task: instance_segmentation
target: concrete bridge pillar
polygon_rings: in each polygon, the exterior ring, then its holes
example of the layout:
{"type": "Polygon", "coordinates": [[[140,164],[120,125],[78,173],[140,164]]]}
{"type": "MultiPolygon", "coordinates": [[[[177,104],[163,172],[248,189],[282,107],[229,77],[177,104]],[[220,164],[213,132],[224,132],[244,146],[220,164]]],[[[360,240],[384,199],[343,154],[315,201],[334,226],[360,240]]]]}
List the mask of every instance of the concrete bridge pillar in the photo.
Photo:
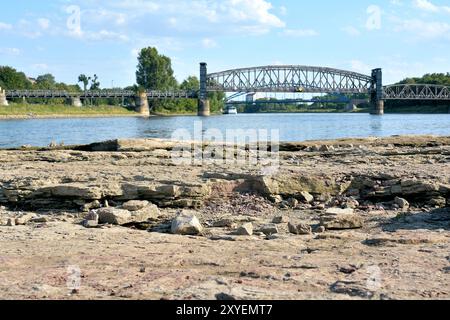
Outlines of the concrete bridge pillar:
{"type": "Polygon", "coordinates": [[[6,98],[6,94],[5,90],[3,90],[0,86],[0,106],[8,106],[8,102],[6,98]]]}
{"type": "Polygon", "coordinates": [[[384,99],[383,101],[384,95],[382,79],[382,69],[375,69],[373,70],[372,71],[372,89],[371,96],[372,110],[371,114],[374,115],[383,115],[384,113],[384,99]]]}
{"type": "Polygon", "coordinates": [[[210,116],[210,103],[208,99],[207,86],[207,64],[205,63],[201,63],[200,66],[200,88],[198,100],[198,116],[210,116]]]}
{"type": "Polygon", "coordinates": [[[73,97],[71,98],[70,99],[71,105],[75,107],[82,107],[83,105],[80,97],[73,97]]]}
{"type": "Polygon", "coordinates": [[[150,110],[148,101],[148,97],[146,92],[140,92],[136,98],[136,112],[140,113],[143,116],[150,116],[150,110]]]}

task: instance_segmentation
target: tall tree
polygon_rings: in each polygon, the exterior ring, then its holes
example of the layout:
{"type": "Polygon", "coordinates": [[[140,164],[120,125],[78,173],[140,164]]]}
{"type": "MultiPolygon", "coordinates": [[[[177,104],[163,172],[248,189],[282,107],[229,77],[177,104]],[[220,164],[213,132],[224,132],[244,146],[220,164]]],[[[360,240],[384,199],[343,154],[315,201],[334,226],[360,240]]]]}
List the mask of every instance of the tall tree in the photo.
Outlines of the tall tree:
{"type": "Polygon", "coordinates": [[[56,85],[56,81],[54,76],[51,74],[45,74],[37,77],[36,82],[36,87],[40,89],[46,89],[51,90],[49,89],[54,89],[56,85]]]}
{"type": "Polygon", "coordinates": [[[86,76],[85,74],[81,74],[78,78],[78,82],[83,84],[83,87],[85,92],[87,91],[87,87],[91,78],[86,76]]]}
{"type": "Polygon", "coordinates": [[[194,76],[189,76],[188,78],[181,83],[180,88],[181,90],[192,91],[198,91],[200,86],[200,83],[198,78],[194,76]]]}
{"type": "Polygon", "coordinates": [[[29,89],[33,86],[31,83],[23,72],[19,72],[15,69],[7,66],[0,66],[0,86],[4,89],[29,89]]]}
{"type": "Polygon", "coordinates": [[[157,48],[149,47],[141,50],[138,57],[138,63],[136,75],[138,85],[146,89],[155,90],[167,90],[176,88],[177,84],[171,64],[171,59],[158,53],[157,48]]]}
{"type": "Polygon", "coordinates": [[[100,82],[98,81],[98,77],[95,73],[93,78],[92,78],[90,90],[99,90],[100,88],[100,82]]]}

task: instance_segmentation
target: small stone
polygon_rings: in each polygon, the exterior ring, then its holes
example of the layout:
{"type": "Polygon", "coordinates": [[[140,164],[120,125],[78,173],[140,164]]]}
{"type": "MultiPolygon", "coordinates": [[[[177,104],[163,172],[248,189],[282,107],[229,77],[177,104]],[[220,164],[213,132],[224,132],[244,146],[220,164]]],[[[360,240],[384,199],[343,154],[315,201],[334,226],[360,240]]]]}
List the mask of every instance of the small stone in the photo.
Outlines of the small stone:
{"type": "Polygon", "coordinates": [[[252,236],[253,234],[253,224],[251,223],[247,223],[241,226],[241,227],[237,229],[236,234],[236,235],[245,236],[252,236]]]}
{"type": "Polygon", "coordinates": [[[25,214],[17,218],[16,217],[15,224],[18,225],[24,225],[31,221],[32,219],[36,217],[37,216],[33,213],[28,213],[30,214],[25,214]]]}
{"type": "Polygon", "coordinates": [[[276,216],[278,217],[274,217],[272,223],[276,224],[280,224],[287,223],[289,222],[289,218],[285,216],[276,216]]]}
{"type": "Polygon", "coordinates": [[[236,224],[232,218],[223,218],[223,219],[216,221],[213,223],[213,227],[218,228],[235,228],[236,226],[236,224]]]}
{"type": "Polygon", "coordinates": [[[287,205],[291,208],[295,208],[297,207],[299,203],[297,199],[293,198],[291,198],[286,201],[287,205]]]}
{"type": "Polygon", "coordinates": [[[97,221],[98,223],[99,219],[99,216],[95,210],[91,210],[93,211],[90,211],[88,215],[85,218],[85,220],[92,221],[97,221]]]}
{"type": "Polygon", "coordinates": [[[98,221],[92,220],[84,220],[82,223],[82,225],[86,228],[95,228],[99,226],[98,221]]]}
{"type": "Polygon", "coordinates": [[[313,231],[316,233],[323,233],[327,230],[326,229],[324,226],[320,226],[318,227],[313,231]]]}
{"type": "Polygon", "coordinates": [[[354,209],[360,206],[359,202],[355,199],[349,198],[351,199],[348,199],[345,203],[345,207],[347,208],[354,209]]]}
{"type": "Polygon", "coordinates": [[[308,192],[306,191],[304,191],[300,193],[300,197],[303,202],[310,203],[314,201],[314,197],[308,192]]]}
{"type": "Polygon", "coordinates": [[[149,204],[149,202],[147,201],[143,201],[134,200],[126,202],[122,206],[122,208],[126,210],[133,211],[137,211],[142,209],[148,206],[149,204]]]}
{"type": "Polygon", "coordinates": [[[410,205],[408,201],[402,198],[398,197],[396,197],[394,201],[394,202],[399,208],[404,209],[408,209],[410,205]]]}
{"type": "Polygon", "coordinates": [[[48,222],[48,218],[46,217],[36,217],[38,218],[34,218],[30,220],[33,223],[46,223],[48,222]]]}
{"type": "Polygon", "coordinates": [[[278,204],[282,203],[283,202],[283,198],[279,195],[274,195],[276,196],[272,196],[270,199],[273,203],[278,204]]]}
{"type": "Polygon", "coordinates": [[[194,215],[189,213],[182,212],[172,221],[171,230],[172,234],[187,235],[197,235],[199,234],[204,230],[198,218],[194,215]]]}
{"type": "Polygon", "coordinates": [[[7,220],[6,226],[14,226],[16,225],[15,220],[16,219],[10,218],[7,220]]]}
{"type": "Polygon", "coordinates": [[[446,206],[447,200],[443,197],[435,197],[428,201],[428,204],[433,207],[437,207],[442,208],[446,206]]]}
{"type": "Polygon", "coordinates": [[[330,208],[326,210],[325,214],[328,215],[339,215],[350,214],[354,214],[354,210],[351,208],[342,209],[340,208],[330,208]]]}
{"type": "Polygon", "coordinates": [[[294,224],[290,222],[288,225],[289,232],[293,234],[300,235],[308,235],[312,234],[312,229],[310,225],[302,223],[295,225],[294,224]]]}
{"type": "Polygon", "coordinates": [[[102,206],[101,205],[100,201],[96,200],[94,201],[83,205],[83,211],[87,212],[93,209],[98,209],[102,206]]]}
{"type": "Polygon", "coordinates": [[[334,146],[328,145],[322,145],[319,150],[321,152],[328,152],[333,151],[335,150],[334,146]]]}
{"type": "Polygon", "coordinates": [[[259,230],[263,233],[268,236],[270,235],[277,234],[279,232],[277,227],[274,225],[265,225],[259,230]]]}

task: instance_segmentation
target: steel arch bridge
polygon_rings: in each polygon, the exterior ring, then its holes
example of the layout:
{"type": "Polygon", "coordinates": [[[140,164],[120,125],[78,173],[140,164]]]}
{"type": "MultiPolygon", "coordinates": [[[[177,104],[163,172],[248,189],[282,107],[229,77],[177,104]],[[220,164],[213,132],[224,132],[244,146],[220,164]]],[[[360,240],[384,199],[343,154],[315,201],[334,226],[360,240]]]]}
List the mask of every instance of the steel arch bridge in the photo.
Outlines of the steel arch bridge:
{"type": "Polygon", "coordinates": [[[427,84],[399,84],[395,85],[384,86],[383,100],[429,100],[450,101],[450,86],[446,86],[427,84]]]}
{"type": "Polygon", "coordinates": [[[330,68],[320,67],[288,65],[289,66],[266,66],[229,70],[207,75],[207,91],[213,91],[236,92],[275,92],[320,93],[341,93],[345,94],[356,93],[369,93],[373,87],[373,77],[354,72],[330,68]]]}

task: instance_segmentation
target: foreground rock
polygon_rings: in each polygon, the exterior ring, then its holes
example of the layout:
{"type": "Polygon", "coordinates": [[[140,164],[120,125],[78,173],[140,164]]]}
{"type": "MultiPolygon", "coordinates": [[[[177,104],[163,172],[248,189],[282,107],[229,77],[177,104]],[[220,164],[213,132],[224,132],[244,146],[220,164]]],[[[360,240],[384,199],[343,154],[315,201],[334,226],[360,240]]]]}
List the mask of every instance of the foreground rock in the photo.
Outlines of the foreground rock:
{"type": "Polygon", "coordinates": [[[236,230],[235,234],[241,236],[252,236],[253,234],[254,228],[252,223],[247,223],[243,225],[236,230]]]}
{"type": "Polygon", "coordinates": [[[336,230],[355,229],[362,228],[364,223],[363,219],[358,215],[354,213],[353,209],[348,209],[332,208],[327,210],[325,214],[321,218],[321,222],[320,220],[322,226],[329,230],[336,230]]]}
{"type": "Polygon", "coordinates": [[[308,235],[312,234],[312,227],[309,225],[304,223],[296,224],[289,222],[288,227],[290,233],[298,235],[308,235]]]}
{"type": "Polygon", "coordinates": [[[148,221],[150,219],[157,219],[160,213],[160,212],[157,206],[152,204],[148,204],[145,206],[134,206],[133,209],[137,209],[139,210],[131,211],[112,207],[102,208],[97,211],[99,218],[99,223],[104,224],[124,225],[131,223],[140,223],[148,221]],[[137,208],[140,207],[140,209],[137,208]]]}
{"type": "Polygon", "coordinates": [[[181,235],[198,235],[202,233],[203,227],[200,222],[198,218],[193,214],[188,212],[182,212],[172,221],[171,228],[171,233],[181,235]]]}

